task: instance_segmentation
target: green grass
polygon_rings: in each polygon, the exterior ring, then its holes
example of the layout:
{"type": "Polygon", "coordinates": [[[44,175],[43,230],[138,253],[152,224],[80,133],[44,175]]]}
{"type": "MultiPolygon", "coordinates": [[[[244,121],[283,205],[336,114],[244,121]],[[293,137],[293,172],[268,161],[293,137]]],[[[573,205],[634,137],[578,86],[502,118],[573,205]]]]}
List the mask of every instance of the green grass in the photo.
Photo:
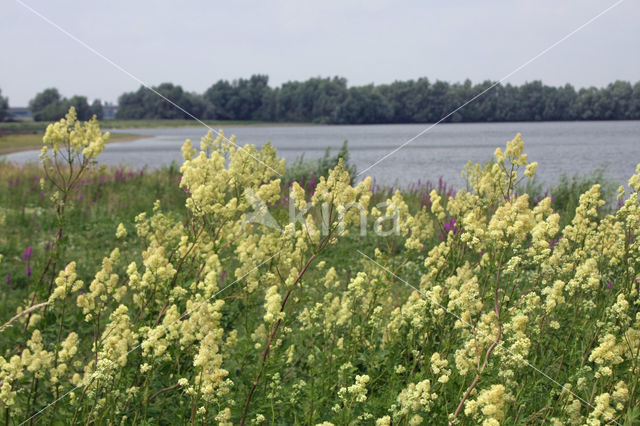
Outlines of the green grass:
{"type": "MultiPolygon", "coordinates": [[[[203,125],[195,120],[171,119],[155,119],[127,120],[111,119],[111,120],[101,120],[101,126],[103,130],[116,129],[139,128],[166,128],[189,127],[198,127],[203,125]]],[[[212,127],[227,127],[232,126],[236,127],[243,126],[292,126],[309,125],[312,123],[300,123],[252,121],[238,121],[230,120],[226,121],[214,120],[203,120],[204,123],[212,127]]],[[[30,120],[10,122],[0,123],[0,133],[4,132],[31,132],[44,131],[49,123],[47,122],[37,122],[30,120]]]]}
{"type": "MultiPolygon", "coordinates": [[[[155,199],[160,200],[162,205],[178,215],[184,214],[185,193],[178,187],[179,174],[175,167],[150,172],[120,168],[102,171],[96,170],[78,186],[69,203],[66,252],[65,259],[78,259],[78,269],[84,280],[90,280],[101,260],[108,252],[108,248],[116,246],[115,229],[120,222],[132,223],[135,216],[142,212],[151,212],[155,199]]],[[[15,314],[16,302],[26,297],[27,290],[44,266],[43,261],[48,257],[47,248],[53,239],[58,226],[51,200],[41,192],[39,181],[43,171],[36,165],[18,166],[3,164],[0,168],[0,209],[7,217],[0,240],[0,251],[4,256],[0,268],[0,281],[9,292],[1,292],[0,301],[6,309],[0,310],[0,323],[15,314]],[[30,266],[34,274],[30,277],[26,276],[26,265],[21,256],[28,246],[33,246],[33,257],[30,266]]],[[[131,246],[132,251],[140,247],[131,246]]]]}
{"type": "MultiPolygon", "coordinates": [[[[132,224],[135,216],[142,212],[151,213],[154,201],[160,200],[163,209],[181,218],[186,214],[185,204],[186,195],[178,186],[180,175],[176,165],[158,170],[150,171],[121,168],[113,168],[102,171],[94,170],[75,192],[69,205],[67,259],[80,259],[78,267],[82,279],[89,280],[104,256],[108,255],[108,248],[118,246],[114,231],[120,222],[132,224]],[[98,246],[91,241],[101,241],[98,246]]],[[[6,222],[0,240],[0,252],[5,256],[0,266],[0,282],[6,282],[7,273],[12,277],[7,285],[11,291],[0,294],[0,302],[7,308],[0,311],[0,323],[13,315],[16,308],[26,296],[26,290],[35,276],[27,277],[22,255],[25,248],[32,245],[34,252],[32,271],[43,270],[43,259],[47,259],[46,246],[53,238],[58,226],[51,201],[41,191],[39,181],[43,171],[36,165],[17,166],[3,163],[0,169],[0,211],[6,215],[6,222]]],[[[586,184],[592,180],[593,176],[577,177],[565,178],[549,190],[562,223],[569,223],[575,211],[575,203],[586,184]]],[[[287,172],[287,178],[300,182],[311,194],[312,176],[317,179],[336,163],[339,156],[344,155],[342,151],[333,157],[327,157],[321,162],[299,162],[287,172]]],[[[433,184],[427,181],[404,190],[403,197],[413,211],[429,204],[429,193],[433,188],[444,194],[453,191],[443,183],[433,184]]],[[[363,245],[362,237],[354,235],[346,238],[337,250],[330,253],[331,264],[348,274],[351,268],[349,254],[363,245]]],[[[376,186],[371,204],[382,202],[392,195],[392,188],[376,186]]],[[[277,221],[288,221],[288,204],[278,202],[272,212],[277,221]]],[[[386,238],[382,250],[392,254],[402,239],[386,238]]],[[[128,246],[133,254],[141,247],[128,246]]],[[[285,185],[282,196],[287,195],[289,187],[285,185]]],[[[373,236],[369,236],[370,242],[375,243],[373,236]]],[[[311,271],[309,277],[313,278],[315,272],[311,271]]]]}
{"type": "MultiPolygon", "coordinates": [[[[4,155],[16,152],[32,150],[38,150],[42,148],[43,131],[33,131],[31,132],[12,132],[0,133],[0,155],[4,155]]],[[[109,142],[120,142],[136,140],[142,138],[142,136],[129,133],[112,133],[109,142]]]]}

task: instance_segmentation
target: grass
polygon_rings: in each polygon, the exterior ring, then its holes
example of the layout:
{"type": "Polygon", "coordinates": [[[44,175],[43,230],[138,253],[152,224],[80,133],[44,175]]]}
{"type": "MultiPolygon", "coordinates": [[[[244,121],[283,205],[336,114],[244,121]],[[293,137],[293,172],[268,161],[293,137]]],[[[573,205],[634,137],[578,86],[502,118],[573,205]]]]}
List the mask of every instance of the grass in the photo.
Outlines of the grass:
{"type": "MultiPolygon", "coordinates": [[[[142,212],[151,213],[153,204],[156,199],[178,216],[184,213],[185,193],[178,188],[179,175],[176,168],[168,168],[151,172],[121,168],[102,171],[96,170],[82,182],[73,195],[68,218],[71,231],[67,236],[69,250],[67,254],[69,259],[79,259],[78,266],[81,275],[90,282],[90,277],[106,252],[104,248],[116,245],[115,230],[119,222],[130,223],[136,215],[142,212]],[[101,241],[99,245],[91,244],[90,241],[101,241]]],[[[0,169],[0,210],[7,218],[0,241],[0,252],[5,256],[0,266],[1,282],[9,292],[0,292],[0,303],[7,308],[0,311],[0,323],[15,314],[15,308],[24,300],[29,283],[35,278],[36,272],[43,269],[48,248],[58,226],[52,203],[40,189],[39,180],[42,175],[41,169],[35,165],[17,166],[5,163],[0,169]],[[35,276],[27,276],[22,254],[28,246],[32,246],[34,255],[30,267],[35,276]]]]}
{"type": "MultiPolygon", "coordinates": [[[[186,195],[178,186],[180,175],[176,164],[165,168],[152,171],[118,168],[94,170],[74,194],[69,213],[72,232],[68,236],[68,259],[82,259],[78,267],[87,274],[83,278],[90,281],[90,275],[94,273],[102,258],[109,254],[106,248],[116,246],[115,229],[119,223],[132,223],[135,216],[142,212],[151,213],[154,201],[160,200],[162,208],[178,217],[184,217],[186,195]],[[89,241],[100,241],[101,245],[92,245],[89,241]]],[[[0,242],[0,253],[6,255],[0,267],[0,282],[6,283],[11,292],[1,292],[0,303],[7,307],[0,312],[0,323],[12,316],[20,301],[24,300],[30,278],[25,275],[25,264],[20,256],[26,247],[33,246],[34,252],[32,271],[43,269],[39,259],[46,259],[46,248],[57,228],[52,202],[41,191],[39,182],[42,172],[39,166],[32,164],[18,166],[8,163],[0,166],[0,211],[6,215],[6,222],[0,242]],[[7,274],[12,278],[7,283],[7,274]]],[[[341,157],[349,155],[344,148],[333,157],[326,156],[322,161],[296,161],[287,174],[282,199],[287,200],[290,183],[297,180],[310,194],[319,176],[325,176],[341,157]]],[[[546,191],[551,194],[562,223],[569,223],[575,213],[575,203],[585,186],[593,180],[593,175],[560,179],[559,183],[546,191]]],[[[403,190],[403,197],[412,210],[430,204],[429,194],[432,189],[450,196],[456,192],[443,181],[435,183],[425,181],[414,184],[403,190]]],[[[348,275],[351,268],[349,254],[363,245],[362,237],[354,235],[344,239],[340,248],[330,254],[331,263],[348,275]]],[[[393,196],[394,188],[374,184],[372,202],[373,206],[393,196]]],[[[274,218],[284,221],[288,219],[288,206],[284,202],[275,206],[274,218]]],[[[393,253],[401,242],[391,238],[385,240],[383,251],[393,253]]],[[[133,252],[142,247],[127,247],[133,252]]],[[[309,277],[314,280],[315,272],[311,271],[309,277]]]]}
{"type": "MultiPolygon", "coordinates": [[[[116,129],[139,128],[167,128],[190,127],[197,127],[203,125],[195,120],[171,119],[153,119],[127,120],[111,119],[111,120],[101,120],[101,126],[103,130],[116,129]]],[[[0,123],[0,134],[3,132],[43,132],[49,123],[47,122],[36,122],[32,120],[23,120],[25,121],[7,122],[0,123]]],[[[257,121],[240,121],[202,120],[205,124],[212,127],[267,126],[292,126],[309,125],[312,123],[292,123],[284,122],[280,123],[257,121]]]]}
{"type": "MultiPolygon", "coordinates": [[[[4,155],[16,152],[41,149],[43,132],[41,131],[27,132],[10,132],[0,133],[0,155],[4,155]]],[[[142,138],[142,136],[129,133],[112,133],[109,142],[123,142],[136,140],[142,138]]]]}

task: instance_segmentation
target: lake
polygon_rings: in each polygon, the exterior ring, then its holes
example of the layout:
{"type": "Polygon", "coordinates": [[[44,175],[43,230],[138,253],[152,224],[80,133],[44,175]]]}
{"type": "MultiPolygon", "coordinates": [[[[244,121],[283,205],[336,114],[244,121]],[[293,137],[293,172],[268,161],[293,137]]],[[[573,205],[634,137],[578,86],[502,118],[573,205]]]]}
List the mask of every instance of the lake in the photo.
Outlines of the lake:
{"type": "MultiPolygon", "coordinates": [[[[366,172],[380,183],[405,186],[420,179],[436,181],[441,177],[456,188],[465,184],[459,174],[467,161],[483,162],[491,157],[496,147],[502,147],[518,133],[522,134],[530,161],[539,161],[538,178],[547,183],[554,183],[560,175],[586,174],[599,167],[606,167],[605,177],[624,185],[640,161],[640,121],[609,121],[605,122],[548,122],[440,124],[366,172]]],[[[348,140],[351,160],[359,170],[363,170],[397,147],[427,128],[429,124],[404,124],[400,125],[340,125],[262,126],[228,127],[223,129],[226,136],[236,135],[238,144],[242,145],[248,143],[260,145],[269,140],[278,150],[279,154],[289,162],[303,155],[305,159],[322,157],[327,147],[331,147],[334,153],[341,147],[344,140],[348,140]]],[[[199,148],[199,139],[207,133],[206,127],[138,129],[121,129],[117,131],[142,135],[147,138],[131,142],[109,143],[100,157],[100,163],[111,165],[127,165],[133,167],[160,167],[173,161],[182,162],[181,147],[186,138],[190,138],[195,146],[199,148]]],[[[9,162],[37,161],[38,151],[30,151],[8,155],[9,162]]]]}

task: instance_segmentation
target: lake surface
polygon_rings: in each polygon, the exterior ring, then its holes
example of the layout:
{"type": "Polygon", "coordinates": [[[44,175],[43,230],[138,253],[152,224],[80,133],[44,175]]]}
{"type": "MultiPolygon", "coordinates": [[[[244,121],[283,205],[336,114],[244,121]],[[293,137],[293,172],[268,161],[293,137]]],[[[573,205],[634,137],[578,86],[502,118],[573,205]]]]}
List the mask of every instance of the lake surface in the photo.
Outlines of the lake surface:
{"type": "MultiPolygon", "coordinates": [[[[482,123],[447,124],[438,125],[365,173],[374,177],[380,183],[404,186],[422,180],[436,181],[441,177],[456,188],[464,184],[460,173],[467,161],[483,162],[491,157],[496,147],[502,147],[518,133],[522,134],[530,161],[538,161],[538,178],[547,183],[554,183],[560,175],[586,174],[599,167],[606,167],[605,176],[619,184],[625,184],[640,161],[640,121],[602,122],[482,123]]],[[[405,125],[329,125],[228,127],[223,129],[226,136],[236,135],[238,145],[250,144],[261,145],[269,140],[278,149],[278,153],[289,162],[303,155],[305,159],[322,157],[327,147],[332,147],[334,154],[341,147],[344,140],[348,140],[352,163],[360,170],[364,170],[394,149],[427,128],[428,124],[405,125]]],[[[190,138],[195,147],[199,147],[199,139],[207,133],[206,127],[187,128],[137,129],[122,129],[117,131],[142,135],[147,138],[131,142],[120,142],[108,144],[99,159],[104,164],[137,167],[160,167],[173,161],[182,162],[181,147],[186,138],[190,138]]],[[[38,150],[7,155],[9,161],[20,163],[38,160],[38,150]]]]}

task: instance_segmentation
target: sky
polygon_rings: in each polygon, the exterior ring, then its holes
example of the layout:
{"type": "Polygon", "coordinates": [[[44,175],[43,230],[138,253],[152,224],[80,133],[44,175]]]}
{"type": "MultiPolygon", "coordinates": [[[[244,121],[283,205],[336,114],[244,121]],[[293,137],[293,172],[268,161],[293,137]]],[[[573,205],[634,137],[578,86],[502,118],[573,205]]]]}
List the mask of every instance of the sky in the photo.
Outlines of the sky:
{"type": "MultiPolygon", "coordinates": [[[[424,77],[452,82],[500,80],[619,0],[449,0],[445,1],[337,0],[251,0],[225,1],[111,0],[98,2],[61,0],[0,0],[0,39],[2,43],[0,66],[0,89],[12,106],[26,106],[29,100],[45,88],[56,87],[63,96],[82,95],[115,103],[121,93],[138,89],[141,81],[152,86],[166,81],[181,85],[185,90],[201,93],[220,79],[248,78],[253,74],[268,74],[271,87],[287,81],[336,76],[346,77],[349,85],[378,84],[424,77]],[[26,5],[86,44],[82,45],[29,10],[26,5]],[[88,46],[112,62],[95,55],[88,46]]],[[[640,1],[624,1],[508,78],[505,83],[519,84],[538,79],[549,85],[604,86],[618,79],[634,82],[640,80],[640,1]]]]}

